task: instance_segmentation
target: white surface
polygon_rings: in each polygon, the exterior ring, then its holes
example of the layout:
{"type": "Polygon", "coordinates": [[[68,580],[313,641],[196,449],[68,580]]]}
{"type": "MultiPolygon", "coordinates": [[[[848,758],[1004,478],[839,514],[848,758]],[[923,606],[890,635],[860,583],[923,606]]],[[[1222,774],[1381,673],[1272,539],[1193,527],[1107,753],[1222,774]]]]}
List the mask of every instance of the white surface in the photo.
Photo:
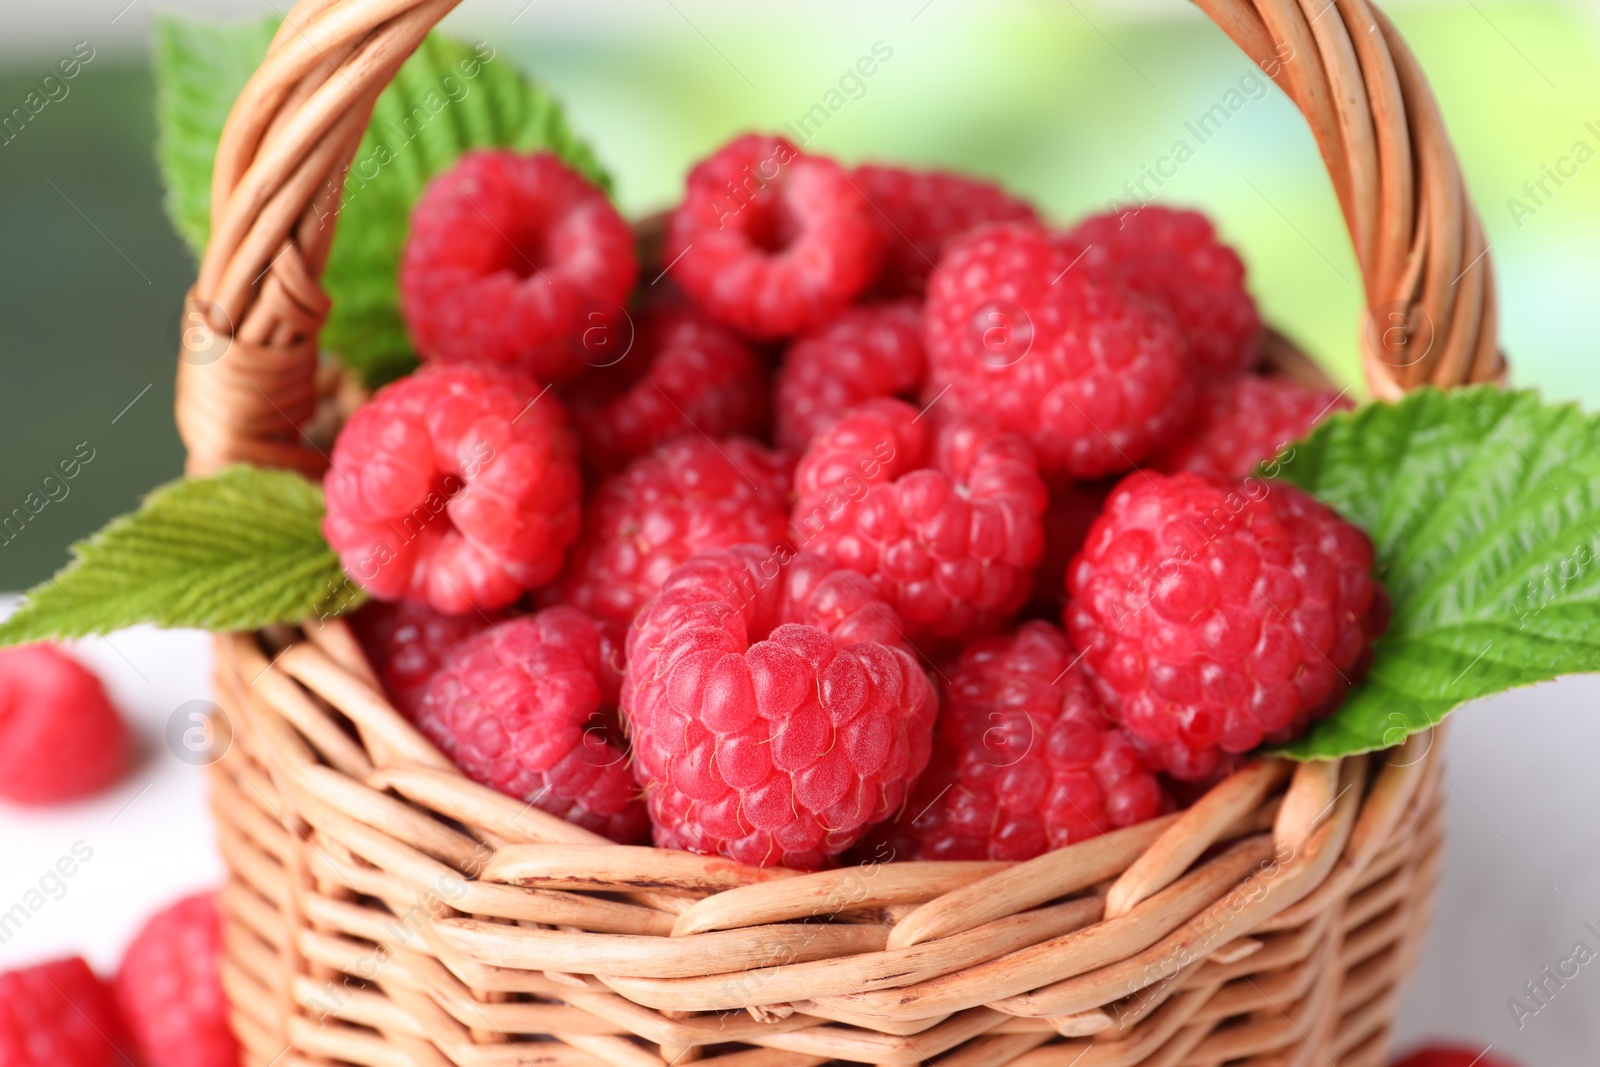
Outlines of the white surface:
{"type": "Polygon", "coordinates": [[[0,970],[54,955],[80,952],[105,974],[113,971],[123,948],[146,916],[187,891],[217,884],[223,875],[206,807],[203,771],[172,756],[165,741],[166,720],[179,705],[211,694],[209,638],[196,632],[165,632],[143,627],[72,645],[76,655],[99,674],[135,730],[139,750],[135,767],[113,791],[79,804],[43,809],[12,807],[0,802],[0,916],[25,900],[44,904],[0,946],[0,970]],[[75,846],[93,851],[52,899],[53,880],[45,875],[75,846]],[[46,876],[45,891],[29,897],[46,876]]]}
{"type": "MultiPolygon", "coordinates": [[[[1600,955],[1600,936],[1585,930],[1585,922],[1600,930],[1600,783],[1593,764],[1600,749],[1599,676],[1570,679],[1482,702],[1454,715],[1448,746],[1450,836],[1442,895],[1421,971],[1405,1003],[1402,1040],[1441,1035],[1489,1046],[1529,1067],[1591,1067],[1600,1051],[1600,956],[1583,967],[1538,1010],[1519,1030],[1506,1003],[1548,965],[1555,967],[1582,941],[1600,955]]],[[[137,727],[144,755],[138,767],[114,793],[85,804],[47,812],[0,807],[0,911],[11,908],[79,840],[94,850],[92,857],[0,950],[0,968],[77,950],[108,971],[143,917],[179,894],[217,882],[221,871],[208,819],[201,771],[172,756],[163,737],[172,710],[209,692],[209,648],[203,635],[140,629],[78,645],[82,658],[100,672],[137,727]]]]}

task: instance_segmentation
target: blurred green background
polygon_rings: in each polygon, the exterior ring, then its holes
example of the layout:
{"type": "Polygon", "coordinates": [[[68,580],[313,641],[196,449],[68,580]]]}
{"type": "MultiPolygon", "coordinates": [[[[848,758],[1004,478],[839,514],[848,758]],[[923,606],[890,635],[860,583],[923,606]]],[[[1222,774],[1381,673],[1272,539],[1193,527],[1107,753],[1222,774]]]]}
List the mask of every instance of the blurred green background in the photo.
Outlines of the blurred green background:
{"type": "MultiPolygon", "coordinates": [[[[1184,126],[1235,89],[1248,101],[1161,189],[1164,200],[1204,207],[1243,252],[1265,314],[1347,381],[1358,376],[1359,279],[1326,177],[1300,117],[1275,89],[1259,93],[1253,66],[1195,9],[1177,0],[891,0],[770,7],[678,0],[578,4],[575,0],[474,0],[447,22],[456,34],[503,48],[559,96],[614,175],[622,208],[637,215],[671,204],[687,166],[741,128],[779,129],[821,100],[878,41],[893,53],[807,145],[850,161],[874,158],[967,169],[1002,180],[1063,221],[1104,206],[1180,138],[1195,142],[1184,126]]],[[[176,312],[194,266],[163,217],[153,159],[152,85],[146,65],[150,0],[75,0],[35,11],[13,3],[0,12],[0,113],[8,112],[81,40],[94,52],[70,88],[0,151],[0,515],[23,503],[64,460],[94,456],[21,531],[0,539],[0,590],[31,586],[64,561],[65,548],[182,467],[171,415],[176,312]]],[[[1588,161],[1538,205],[1522,189],[1582,143],[1600,152],[1600,16],[1586,3],[1463,1],[1387,5],[1430,75],[1487,226],[1503,294],[1502,336],[1518,383],[1600,407],[1600,378],[1590,371],[1600,319],[1600,160],[1588,161]],[[1514,215],[1513,196],[1536,210],[1514,215]]],[[[269,14],[281,0],[198,0],[165,8],[216,15],[269,14]]]]}

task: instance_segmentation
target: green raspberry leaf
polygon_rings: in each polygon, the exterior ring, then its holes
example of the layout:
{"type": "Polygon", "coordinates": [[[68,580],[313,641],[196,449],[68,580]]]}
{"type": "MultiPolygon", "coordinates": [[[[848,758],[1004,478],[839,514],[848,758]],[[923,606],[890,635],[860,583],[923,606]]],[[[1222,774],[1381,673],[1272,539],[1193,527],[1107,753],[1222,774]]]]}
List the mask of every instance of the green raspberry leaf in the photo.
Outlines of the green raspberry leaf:
{"type": "MultiPolygon", "coordinates": [[[[337,225],[322,283],[333,301],[321,341],[371,387],[401,376],[415,366],[416,358],[399,312],[397,273],[411,210],[426,184],[471,148],[506,147],[525,152],[548,150],[603,188],[610,184],[590,148],[571,131],[558,105],[488,44],[471,45],[436,33],[428,36],[377,100],[370,124],[345,174],[341,201],[320,215],[322,225],[337,225]]],[[[265,54],[278,20],[220,25],[167,16],[158,23],[156,50],[160,157],[172,222],[199,256],[208,236],[213,158],[229,108],[265,54]]]]}
{"type": "Polygon", "coordinates": [[[1600,670],[1600,420],[1571,406],[1545,405],[1536,394],[1481,387],[1447,392],[1421,390],[1394,404],[1375,404],[1328,419],[1280,463],[1282,476],[1314,494],[1371,533],[1394,610],[1392,625],[1379,644],[1371,673],[1334,716],[1315,724],[1307,736],[1279,750],[1295,759],[1326,759],[1393,746],[1472,699],[1570,674],[1600,670]]]}
{"type": "Polygon", "coordinates": [[[267,51],[279,22],[276,16],[227,24],[162,15],[154,21],[153,66],[156,82],[157,156],[165,187],[165,207],[173,225],[198,258],[209,236],[212,174],[221,131],[233,103],[267,51]]]}
{"type": "Polygon", "coordinates": [[[0,626],[0,645],[100,634],[140,623],[226,632],[328,617],[359,606],[364,596],[350,585],[320,530],[324,507],[322,488],[293,473],[237,465],[211,477],[180,480],[154,490],[135,512],[116,518],[99,532],[73,546],[73,560],[53,578],[29,591],[18,610],[0,626]]]}
{"type": "Polygon", "coordinates": [[[378,100],[369,127],[346,175],[336,234],[323,282],[333,301],[322,342],[372,386],[399,377],[416,364],[399,308],[397,273],[411,209],[429,180],[451,166],[466,149],[506,146],[524,152],[548,149],[595,183],[609,185],[588,147],[570,131],[558,106],[487,45],[472,46],[435,34],[428,37],[378,100]]]}

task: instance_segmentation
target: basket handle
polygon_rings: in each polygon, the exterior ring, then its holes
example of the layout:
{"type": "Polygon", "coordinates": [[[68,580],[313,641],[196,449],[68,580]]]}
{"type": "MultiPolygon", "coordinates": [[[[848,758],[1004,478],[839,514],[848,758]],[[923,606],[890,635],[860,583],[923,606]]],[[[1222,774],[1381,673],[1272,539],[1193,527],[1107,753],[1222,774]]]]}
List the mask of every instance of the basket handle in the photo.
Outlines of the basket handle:
{"type": "MultiPolygon", "coordinates": [[[[193,474],[240,462],[320,473],[328,461],[303,431],[317,409],[317,335],[330,303],[317,282],[328,252],[342,172],[355,152],[378,94],[426,35],[460,0],[298,0],[233,107],[219,143],[212,187],[212,233],[186,304],[187,331],[178,367],[177,420],[193,474]]],[[[1375,395],[1389,399],[1412,387],[1502,381],[1506,365],[1497,344],[1495,292],[1488,249],[1438,108],[1416,60],[1387,18],[1365,0],[1196,0],[1197,4],[1291,97],[1309,123],[1333,183],[1362,270],[1366,307],[1361,337],[1365,375],[1375,395]]]]}

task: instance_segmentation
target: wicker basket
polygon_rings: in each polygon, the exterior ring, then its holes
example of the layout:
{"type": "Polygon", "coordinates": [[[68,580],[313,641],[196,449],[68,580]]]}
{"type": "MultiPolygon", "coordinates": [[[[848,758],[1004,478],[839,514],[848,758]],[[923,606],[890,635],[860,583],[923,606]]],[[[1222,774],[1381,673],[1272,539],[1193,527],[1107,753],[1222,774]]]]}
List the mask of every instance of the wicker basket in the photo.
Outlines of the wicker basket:
{"type": "MultiPolygon", "coordinates": [[[[1315,765],[1251,764],[1185,811],[1020,863],[896,863],[806,875],[611,843],[467,780],[388,705],[346,627],[339,624],[218,638],[216,683],[234,743],[213,769],[213,800],[227,866],[225,980],[248,1065],[353,1063],[378,1067],[535,1064],[625,1067],[936,1063],[945,1066],[1379,1065],[1432,900],[1441,845],[1439,763],[1430,732],[1386,753],[1315,765]]],[[[353,154],[376,96],[425,34],[458,0],[300,0],[232,111],[217,154],[211,238],[190,303],[212,323],[211,358],[180,362],[178,420],[196,473],[243,461],[319,474],[327,461],[312,440],[320,398],[316,336],[328,304],[316,281],[330,241],[330,179],[353,154]]],[[[1389,397],[1417,384],[1498,380],[1503,374],[1487,251],[1435,104],[1414,59],[1388,21],[1363,0],[1201,0],[1201,6],[1295,100],[1314,131],[1354,241],[1366,288],[1365,368],[1375,394],[1389,397]]],[[[1306,361],[1275,344],[1283,370],[1312,374],[1306,361]]]]}

